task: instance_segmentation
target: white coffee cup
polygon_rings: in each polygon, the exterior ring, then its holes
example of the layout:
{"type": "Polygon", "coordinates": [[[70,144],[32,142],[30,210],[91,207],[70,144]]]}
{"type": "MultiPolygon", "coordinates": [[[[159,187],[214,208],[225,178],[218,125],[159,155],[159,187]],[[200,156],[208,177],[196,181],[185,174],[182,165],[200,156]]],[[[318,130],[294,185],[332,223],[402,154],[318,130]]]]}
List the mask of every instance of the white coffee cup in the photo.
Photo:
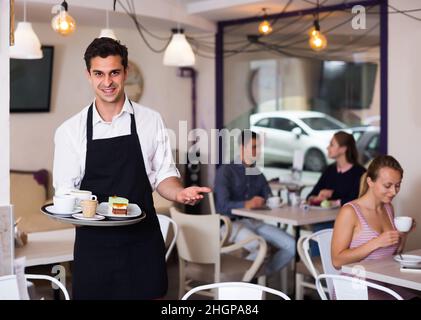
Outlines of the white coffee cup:
{"type": "Polygon", "coordinates": [[[92,194],[92,192],[87,190],[73,190],[68,193],[76,198],[76,205],[79,206],[80,206],[80,202],[84,200],[97,200],[97,196],[92,194]]]}
{"type": "Polygon", "coordinates": [[[401,216],[399,217],[395,217],[394,220],[395,225],[396,229],[400,232],[407,232],[411,229],[412,223],[412,217],[405,216],[401,216]]]}
{"type": "Polygon", "coordinates": [[[76,199],[74,196],[70,195],[57,195],[53,197],[54,208],[59,212],[65,213],[72,212],[73,212],[75,205],[76,199]]]}
{"type": "Polygon", "coordinates": [[[270,208],[272,209],[277,208],[279,207],[281,202],[281,198],[277,196],[272,196],[274,197],[269,197],[266,202],[266,205],[270,208]]]}

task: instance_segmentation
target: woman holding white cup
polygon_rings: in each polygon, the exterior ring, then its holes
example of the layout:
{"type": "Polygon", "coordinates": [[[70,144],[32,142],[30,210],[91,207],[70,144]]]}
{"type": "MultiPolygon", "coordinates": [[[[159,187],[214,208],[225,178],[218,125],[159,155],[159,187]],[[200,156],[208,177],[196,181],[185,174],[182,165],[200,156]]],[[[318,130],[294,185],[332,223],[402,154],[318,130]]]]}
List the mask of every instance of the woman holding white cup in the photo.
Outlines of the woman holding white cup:
{"type": "MultiPolygon", "coordinates": [[[[340,211],[335,223],[332,239],[332,263],[338,269],[344,265],[361,261],[387,258],[403,251],[408,233],[415,228],[415,221],[408,217],[400,217],[395,220],[392,201],[399,191],[403,175],[403,169],[394,157],[381,155],[375,158],[370,164],[366,173],[362,178],[359,198],[343,206],[340,211]],[[398,222],[396,226],[394,221],[398,222]]],[[[403,298],[412,298],[413,294],[399,287],[395,289],[403,298]]],[[[374,294],[372,298],[384,298],[374,294]]]]}

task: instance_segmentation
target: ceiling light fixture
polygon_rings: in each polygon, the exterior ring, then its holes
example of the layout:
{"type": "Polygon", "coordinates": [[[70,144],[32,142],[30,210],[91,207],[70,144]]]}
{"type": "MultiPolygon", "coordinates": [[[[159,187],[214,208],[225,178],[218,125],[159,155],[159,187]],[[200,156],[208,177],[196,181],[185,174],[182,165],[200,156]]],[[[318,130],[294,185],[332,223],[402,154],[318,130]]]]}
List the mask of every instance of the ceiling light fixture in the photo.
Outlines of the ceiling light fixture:
{"type": "Polygon", "coordinates": [[[70,35],[75,31],[76,27],[76,23],[73,17],[69,15],[68,10],[68,5],[65,0],[59,5],[53,6],[52,11],[53,14],[56,14],[51,21],[51,25],[54,31],[64,36],[70,35]]]}
{"type": "Polygon", "coordinates": [[[324,50],[327,46],[327,40],[325,36],[320,30],[319,17],[319,0],[317,0],[317,13],[316,13],[314,22],[313,26],[309,31],[310,38],[309,39],[309,44],[311,48],[315,51],[320,51],[324,50]]]}
{"type": "Polygon", "coordinates": [[[267,35],[271,33],[273,29],[270,23],[267,19],[267,15],[266,8],[263,8],[263,21],[259,24],[258,29],[259,33],[262,35],[267,35]]]}
{"type": "Polygon", "coordinates": [[[106,10],[106,28],[101,29],[101,31],[99,37],[99,38],[106,37],[111,38],[115,40],[117,40],[117,38],[113,30],[109,28],[109,12],[110,11],[106,10]]]}
{"type": "Polygon", "coordinates": [[[164,65],[169,66],[186,67],[195,65],[195,56],[191,46],[187,40],[183,29],[172,29],[173,34],[171,40],[166,49],[164,53],[163,62],[164,65]]]}
{"type": "Polygon", "coordinates": [[[38,37],[32,28],[32,24],[26,21],[26,1],[24,1],[24,22],[18,22],[17,27],[14,33],[15,40],[14,45],[10,47],[9,53],[11,58],[18,59],[40,59],[43,57],[43,53],[41,49],[41,44],[38,37]]]}

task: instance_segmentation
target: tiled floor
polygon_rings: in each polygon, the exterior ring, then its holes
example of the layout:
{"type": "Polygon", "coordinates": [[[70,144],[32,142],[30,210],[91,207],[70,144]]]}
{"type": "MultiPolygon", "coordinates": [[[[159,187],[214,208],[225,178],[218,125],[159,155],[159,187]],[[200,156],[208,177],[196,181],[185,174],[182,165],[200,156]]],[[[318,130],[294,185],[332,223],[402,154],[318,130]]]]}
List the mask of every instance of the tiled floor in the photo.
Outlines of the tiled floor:
{"type": "MultiPolygon", "coordinates": [[[[168,286],[168,290],[167,294],[163,299],[170,300],[178,300],[178,261],[175,250],[168,260],[168,277],[169,281],[168,286]]],[[[53,299],[53,291],[48,283],[44,281],[40,282],[36,282],[36,298],[53,299]]],[[[51,275],[52,265],[43,266],[31,267],[26,269],[26,273],[45,274],[51,275]]],[[[276,289],[281,290],[281,285],[280,274],[276,274],[267,278],[267,286],[276,289]]],[[[318,299],[317,293],[309,291],[309,295],[306,296],[305,299],[318,299]]],[[[287,294],[292,298],[292,282],[290,281],[288,290],[287,294]]],[[[67,284],[67,288],[71,296],[71,281],[68,277],[67,284]]],[[[292,277],[291,271],[287,278],[291,279],[292,277]]],[[[200,297],[195,296],[194,299],[200,299],[200,297]]],[[[66,270],[70,267],[66,266],[66,270]]]]}

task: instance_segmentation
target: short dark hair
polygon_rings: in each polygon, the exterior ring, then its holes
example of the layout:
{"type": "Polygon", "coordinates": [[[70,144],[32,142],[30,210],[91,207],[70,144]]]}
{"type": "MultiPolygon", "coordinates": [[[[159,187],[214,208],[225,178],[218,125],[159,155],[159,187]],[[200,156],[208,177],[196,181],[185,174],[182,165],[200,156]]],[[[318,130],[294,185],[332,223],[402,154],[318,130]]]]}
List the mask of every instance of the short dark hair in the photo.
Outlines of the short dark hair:
{"type": "Polygon", "coordinates": [[[242,131],[238,138],[238,144],[241,145],[245,146],[246,145],[251,141],[249,140],[255,140],[259,138],[259,134],[249,129],[244,129],[246,130],[242,130],[242,131]]]}
{"type": "Polygon", "coordinates": [[[105,58],[111,55],[120,56],[122,60],[123,69],[127,69],[128,63],[128,51],[125,45],[120,44],[120,42],[111,38],[105,37],[100,37],[102,38],[97,38],[92,41],[85,51],[84,58],[87,70],[90,71],[91,65],[91,59],[96,58],[94,57],[100,56],[101,58],[105,58]]]}

